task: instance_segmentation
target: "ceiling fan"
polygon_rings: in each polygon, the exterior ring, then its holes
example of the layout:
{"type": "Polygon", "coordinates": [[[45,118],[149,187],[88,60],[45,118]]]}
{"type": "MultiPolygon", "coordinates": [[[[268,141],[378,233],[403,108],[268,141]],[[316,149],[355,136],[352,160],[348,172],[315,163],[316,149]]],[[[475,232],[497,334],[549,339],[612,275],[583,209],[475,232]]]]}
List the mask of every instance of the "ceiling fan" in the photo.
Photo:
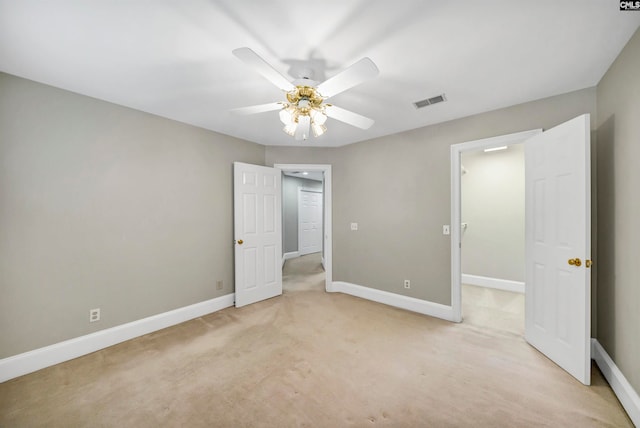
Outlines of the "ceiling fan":
{"type": "Polygon", "coordinates": [[[251,49],[246,47],[233,50],[233,54],[283,91],[286,96],[286,101],[251,106],[233,109],[232,112],[244,115],[280,110],[279,115],[284,126],[283,131],[299,141],[306,140],[312,131],[314,136],[318,137],[326,132],[325,123],[328,117],[362,129],[367,129],[373,125],[374,120],[325,102],[325,100],[378,75],[378,69],[371,59],[366,57],[358,61],[338,74],[321,83],[315,81],[307,76],[291,81],[275,69],[251,49]]]}

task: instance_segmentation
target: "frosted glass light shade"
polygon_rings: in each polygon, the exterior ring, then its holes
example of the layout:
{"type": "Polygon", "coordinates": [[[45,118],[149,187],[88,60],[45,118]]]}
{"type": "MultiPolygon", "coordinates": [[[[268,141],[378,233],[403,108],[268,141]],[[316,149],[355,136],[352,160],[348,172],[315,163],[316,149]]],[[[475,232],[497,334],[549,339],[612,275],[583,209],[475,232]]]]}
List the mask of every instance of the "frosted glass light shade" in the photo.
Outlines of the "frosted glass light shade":
{"type": "Polygon", "coordinates": [[[319,125],[324,125],[327,119],[327,116],[323,113],[319,111],[316,111],[313,116],[313,122],[319,125]]]}
{"type": "Polygon", "coordinates": [[[306,115],[302,115],[298,117],[298,125],[295,131],[294,138],[298,141],[306,140],[309,136],[310,125],[311,117],[306,115]]]}
{"type": "Polygon", "coordinates": [[[284,132],[291,136],[294,136],[295,134],[296,129],[297,125],[295,123],[292,123],[285,125],[283,129],[284,132]]]}
{"type": "Polygon", "coordinates": [[[326,132],[327,128],[323,125],[315,123],[315,120],[311,125],[314,136],[314,137],[318,137],[322,135],[326,132]]]}
{"type": "Polygon", "coordinates": [[[289,108],[282,108],[284,109],[280,110],[279,115],[281,121],[284,125],[288,125],[292,123],[293,123],[292,116],[291,112],[289,108]]]}

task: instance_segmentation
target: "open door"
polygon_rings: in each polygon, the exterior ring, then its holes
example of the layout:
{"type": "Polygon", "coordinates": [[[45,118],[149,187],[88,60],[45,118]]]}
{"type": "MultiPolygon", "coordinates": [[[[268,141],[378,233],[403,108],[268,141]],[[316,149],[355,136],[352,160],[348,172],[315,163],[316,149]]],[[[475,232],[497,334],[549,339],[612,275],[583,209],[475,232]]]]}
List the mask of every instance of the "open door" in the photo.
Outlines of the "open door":
{"type": "Polygon", "coordinates": [[[281,193],[281,173],[279,169],[234,162],[234,226],[235,266],[235,306],[240,307],[282,294],[282,276],[281,193]]]}
{"type": "Polygon", "coordinates": [[[525,337],[528,342],[584,384],[590,385],[590,325],[591,321],[590,260],[590,116],[586,114],[528,139],[525,143],[525,210],[526,214],[525,243],[526,276],[525,297],[525,337]]]}

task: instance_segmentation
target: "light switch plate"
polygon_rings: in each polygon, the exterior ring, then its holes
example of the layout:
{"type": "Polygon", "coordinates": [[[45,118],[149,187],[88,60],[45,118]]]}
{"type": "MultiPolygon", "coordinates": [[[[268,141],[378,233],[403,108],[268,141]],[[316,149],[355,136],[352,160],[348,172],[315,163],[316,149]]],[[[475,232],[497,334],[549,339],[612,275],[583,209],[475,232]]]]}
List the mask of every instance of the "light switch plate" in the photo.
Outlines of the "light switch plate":
{"type": "Polygon", "coordinates": [[[450,226],[448,225],[443,225],[443,232],[442,230],[443,235],[450,235],[450,226]]]}

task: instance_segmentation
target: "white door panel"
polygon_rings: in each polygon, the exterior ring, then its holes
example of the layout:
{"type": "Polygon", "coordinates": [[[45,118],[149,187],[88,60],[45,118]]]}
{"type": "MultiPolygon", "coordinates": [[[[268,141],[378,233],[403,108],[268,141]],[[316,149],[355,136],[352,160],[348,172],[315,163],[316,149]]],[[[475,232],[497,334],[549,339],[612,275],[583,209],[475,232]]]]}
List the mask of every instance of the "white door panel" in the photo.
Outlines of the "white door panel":
{"type": "Polygon", "coordinates": [[[298,193],[298,199],[299,203],[298,212],[298,221],[299,225],[298,232],[298,249],[299,255],[303,255],[322,251],[322,238],[323,240],[322,227],[323,193],[319,191],[306,190],[300,189],[298,193]]]}
{"type": "Polygon", "coordinates": [[[533,137],[525,142],[525,201],[527,217],[525,235],[526,254],[525,319],[525,337],[527,341],[587,386],[590,382],[590,271],[585,264],[590,257],[590,150],[589,115],[583,115],[533,137]],[[581,266],[567,263],[577,258],[581,260],[581,266]]]}
{"type": "Polygon", "coordinates": [[[282,294],[281,249],[281,170],[236,162],[234,162],[234,214],[235,254],[235,294],[236,306],[239,307],[282,294]]]}

